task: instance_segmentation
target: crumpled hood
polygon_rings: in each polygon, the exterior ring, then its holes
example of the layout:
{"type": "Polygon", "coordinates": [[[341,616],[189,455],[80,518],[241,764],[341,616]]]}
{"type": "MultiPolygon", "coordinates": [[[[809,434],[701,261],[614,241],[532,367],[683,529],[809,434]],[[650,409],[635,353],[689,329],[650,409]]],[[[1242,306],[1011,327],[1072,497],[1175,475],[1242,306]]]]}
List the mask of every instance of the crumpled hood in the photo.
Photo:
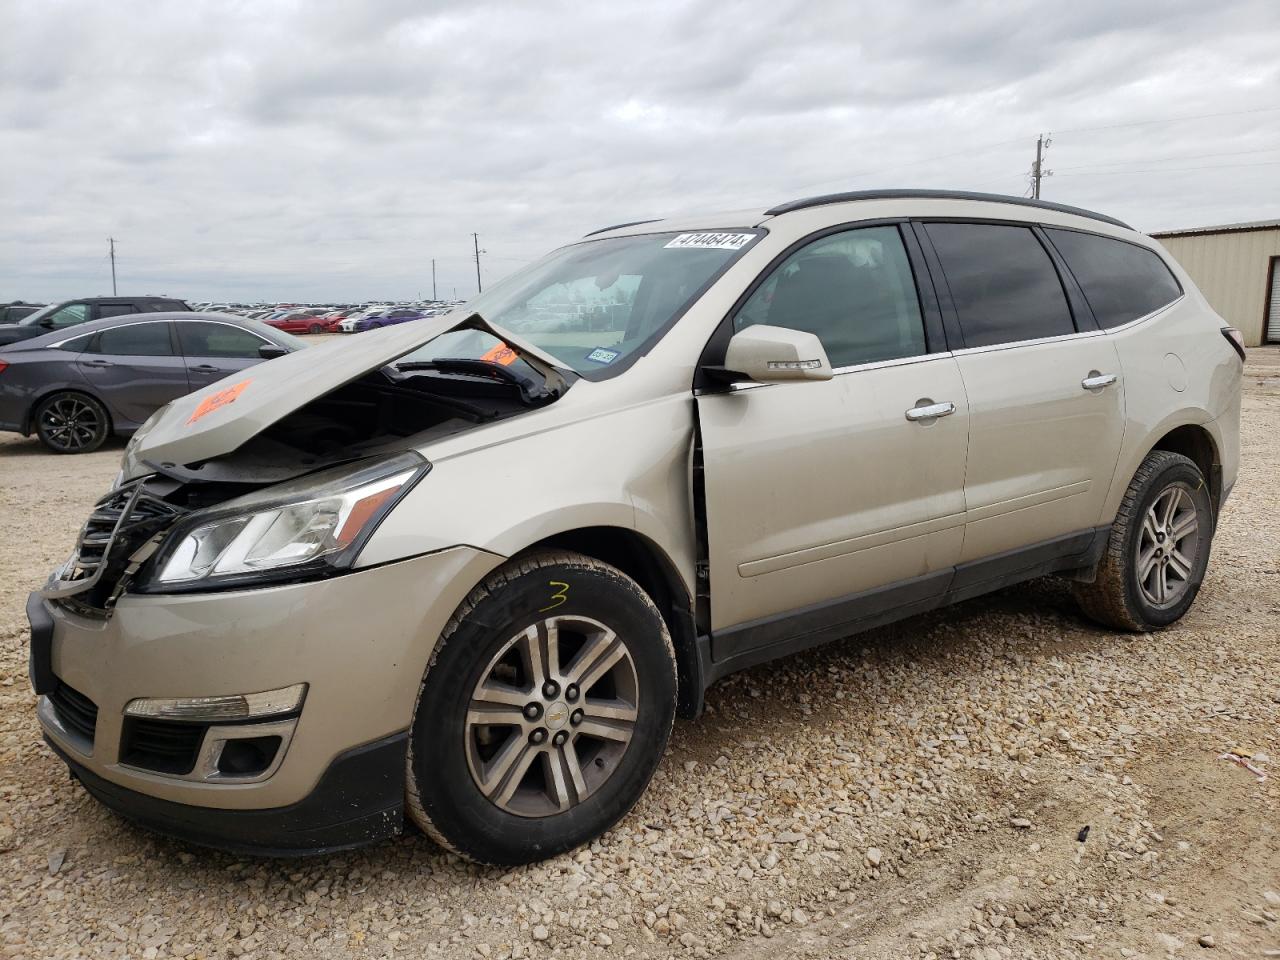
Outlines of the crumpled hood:
{"type": "Polygon", "coordinates": [[[323,343],[245,369],[201,390],[172,401],[138,431],[126,452],[124,470],[126,477],[141,473],[143,461],[159,466],[189,464],[225,455],[309,402],[386,365],[452,329],[482,328],[521,351],[529,361],[556,377],[560,366],[552,357],[478,316],[454,313],[441,317],[414,321],[323,343]]]}

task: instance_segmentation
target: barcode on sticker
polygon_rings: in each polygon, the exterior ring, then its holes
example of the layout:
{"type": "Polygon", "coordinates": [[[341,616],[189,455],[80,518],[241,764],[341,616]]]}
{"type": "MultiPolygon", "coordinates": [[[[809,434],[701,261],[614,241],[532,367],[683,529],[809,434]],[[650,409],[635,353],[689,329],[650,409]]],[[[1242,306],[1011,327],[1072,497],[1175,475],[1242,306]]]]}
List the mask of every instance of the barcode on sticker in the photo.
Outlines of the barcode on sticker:
{"type": "Polygon", "coordinates": [[[679,235],[664,246],[668,248],[687,248],[740,250],[753,239],[754,234],[742,233],[688,233],[679,235]]]}

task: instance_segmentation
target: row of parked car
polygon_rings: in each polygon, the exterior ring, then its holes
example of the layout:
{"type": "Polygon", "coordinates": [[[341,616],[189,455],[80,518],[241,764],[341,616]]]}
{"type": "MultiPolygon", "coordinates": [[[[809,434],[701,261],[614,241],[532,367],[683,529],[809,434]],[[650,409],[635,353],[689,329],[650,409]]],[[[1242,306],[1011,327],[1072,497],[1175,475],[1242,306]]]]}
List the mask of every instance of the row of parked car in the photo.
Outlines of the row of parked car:
{"type": "Polygon", "coordinates": [[[253,365],[304,346],[293,334],[353,333],[438,315],[453,308],[453,302],[410,305],[296,306],[249,308],[225,304],[189,303],[169,296],[83,298],[46,306],[13,302],[0,309],[0,430],[35,436],[50,450],[60,453],[86,453],[97,449],[113,434],[130,434],[165,403],[253,365]]]}
{"type": "Polygon", "coordinates": [[[197,304],[196,309],[243,316],[259,320],[282,331],[294,334],[353,333],[440,315],[456,306],[456,302],[424,302],[413,304],[365,304],[341,306],[332,305],[318,306],[287,305],[268,308],[249,308],[225,304],[197,304]]]}

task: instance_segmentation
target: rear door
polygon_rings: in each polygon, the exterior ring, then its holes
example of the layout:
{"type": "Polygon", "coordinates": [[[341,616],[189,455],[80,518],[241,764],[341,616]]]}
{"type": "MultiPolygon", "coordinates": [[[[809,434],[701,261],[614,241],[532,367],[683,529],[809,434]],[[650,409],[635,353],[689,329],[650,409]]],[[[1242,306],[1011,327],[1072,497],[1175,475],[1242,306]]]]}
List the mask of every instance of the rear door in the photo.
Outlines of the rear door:
{"type": "Polygon", "coordinates": [[[77,368],[110,410],[116,429],[134,429],[160,407],[190,390],[184,363],[174,346],[170,322],[161,319],[130,323],[100,331],[90,340],[87,349],[77,357],[77,368]]]}
{"type": "Polygon", "coordinates": [[[763,278],[732,319],[735,332],[756,322],[814,333],[823,343],[836,374],[830,381],[735,385],[734,389],[702,392],[697,399],[706,501],[713,659],[748,663],[786,639],[826,636],[889,610],[930,603],[944,593],[960,551],[964,518],[963,483],[969,412],[958,366],[941,342],[940,325],[926,338],[926,317],[937,317],[931,291],[923,302],[899,224],[844,229],[805,243],[763,278]],[[930,419],[909,419],[908,412],[937,403],[949,412],[930,419]]]}
{"type": "Polygon", "coordinates": [[[259,349],[270,342],[256,334],[235,325],[208,321],[178,321],[175,325],[191,388],[195,390],[240,371],[262,360],[259,349]]]}
{"type": "MultiPolygon", "coordinates": [[[[955,352],[970,407],[968,462],[965,479],[967,518],[961,562],[977,561],[1016,551],[998,572],[989,565],[983,574],[1013,573],[1040,561],[1087,550],[1101,516],[1124,430],[1124,387],[1114,343],[1096,327],[1091,312],[1037,229],[1027,224],[964,222],[926,222],[917,231],[936,254],[942,272],[950,339],[961,346],[955,352]]],[[[955,586],[966,586],[963,569],[955,586]]]]}

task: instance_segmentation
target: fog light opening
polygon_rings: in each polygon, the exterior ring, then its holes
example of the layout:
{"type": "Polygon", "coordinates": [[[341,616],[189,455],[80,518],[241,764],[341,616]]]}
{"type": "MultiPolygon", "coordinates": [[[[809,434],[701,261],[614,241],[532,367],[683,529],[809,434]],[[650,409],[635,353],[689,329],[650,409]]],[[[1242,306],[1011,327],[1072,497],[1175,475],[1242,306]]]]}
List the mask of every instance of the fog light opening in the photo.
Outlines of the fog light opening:
{"type": "Polygon", "coordinates": [[[275,735],[235,739],[225,741],[217,762],[217,770],[220,775],[235,777],[255,776],[266,771],[273,763],[282,743],[282,737],[275,735]]]}

